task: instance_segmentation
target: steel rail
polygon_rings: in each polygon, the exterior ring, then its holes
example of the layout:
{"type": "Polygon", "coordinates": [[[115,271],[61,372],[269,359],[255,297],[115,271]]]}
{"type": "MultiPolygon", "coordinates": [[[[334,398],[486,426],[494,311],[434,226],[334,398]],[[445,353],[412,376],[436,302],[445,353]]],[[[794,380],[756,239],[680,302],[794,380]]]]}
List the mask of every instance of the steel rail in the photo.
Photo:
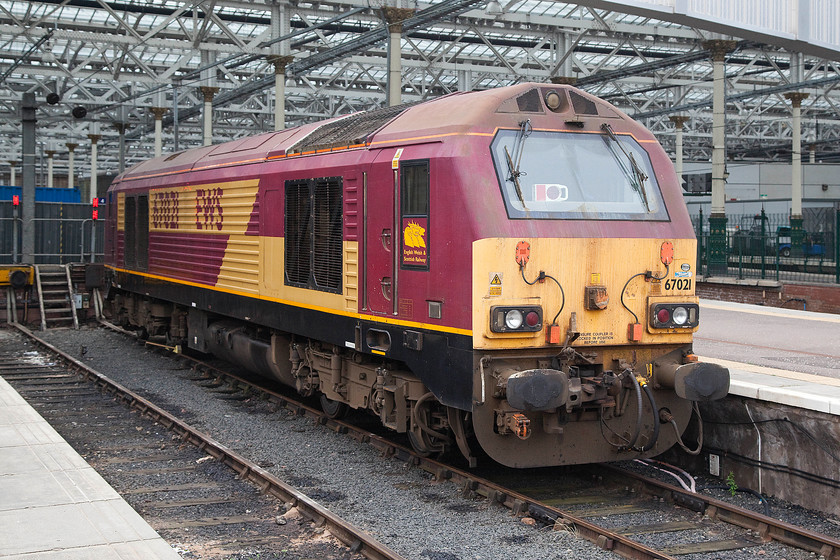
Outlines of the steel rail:
{"type": "Polygon", "coordinates": [[[624,478],[630,478],[650,489],[655,490],[658,495],[680,503],[688,504],[693,509],[702,510],[708,517],[754,531],[765,541],[774,540],[815,554],[828,560],[840,560],[840,540],[746,509],[738,507],[717,499],[697,493],[693,493],[680,488],[612,465],[604,464],[601,467],[624,478]]]}
{"type": "MultiPolygon", "coordinates": [[[[310,407],[269,389],[254,384],[249,380],[186,356],[189,360],[205,369],[217,378],[230,380],[241,386],[256,389],[281,406],[337,432],[349,435],[358,441],[369,444],[387,457],[393,457],[418,467],[432,474],[439,480],[448,479],[461,486],[465,492],[479,495],[508,508],[516,515],[528,515],[559,530],[570,530],[598,546],[627,558],[642,559],[674,560],[674,557],[632,540],[625,536],[599,526],[564,510],[546,504],[466,471],[433,459],[419,456],[411,449],[345,422],[327,417],[321,410],[310,407]]],[[[607,464],[600,464],[603,469],[625,478],[630,478],[649,489],[651,494],[667,498],[679,505],[698,511],[703,511],[711,518],[757,532],[762,540],[772,540],[822,556],[827,560],[840,560],[840,540],[799,527],[701,494],[693,493],[660,481],[607,464]]],[[[99,321],[105,326],[131,336],[137,336],[106,321],[99,321]]],[[[169,347],[152,343],[146,343],[164,349],[169,347]]]]}
{"type": "Polygon", "coordinates": [[[22,325],[13,322],[12,326],[44,348],[57,355],[72,369],[106,393],[116,397],[180,436],[181,440],[192,444],[237,472],[240,478],[249,481],[259,488],[261,492],[291,503],[300,510],[303,515],[311,519],[318,525],[325,525],[333,535],[347,545],[352,552],[357,552],[372,560],[404,560],[403,556],[381,543],[359,528],[341,518],[272,474],[206,434],[196,429],[127,388],[90,367],[39,337],[22,325]]]}

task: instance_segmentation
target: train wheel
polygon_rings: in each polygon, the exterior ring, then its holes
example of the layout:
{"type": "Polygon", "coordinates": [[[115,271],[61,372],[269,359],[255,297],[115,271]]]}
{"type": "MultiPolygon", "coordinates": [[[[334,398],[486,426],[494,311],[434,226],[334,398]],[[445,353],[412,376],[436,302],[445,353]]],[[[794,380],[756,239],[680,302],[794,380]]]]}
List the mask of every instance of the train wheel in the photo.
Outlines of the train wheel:
{"type": "Polygon", "coordinates": [[[330,399],[323,394],[320,394],[320,402],[322,410],[329,418],[336,419],[341,419],[347,416],[349,409],[348,404],[330,399]]]}
{"type": "Polygon", "coordinates": [[[440,456],[447,451],[452,441],[448,434],[437,431],[431,428],[432,422],[432,404],[434,397],[432,393],[427,393],[416,402],[412,408],[411,417],[411,427],[407,433],[409,441],[416,452],[421,456],[428,457],[433,455],[440,456]]]}

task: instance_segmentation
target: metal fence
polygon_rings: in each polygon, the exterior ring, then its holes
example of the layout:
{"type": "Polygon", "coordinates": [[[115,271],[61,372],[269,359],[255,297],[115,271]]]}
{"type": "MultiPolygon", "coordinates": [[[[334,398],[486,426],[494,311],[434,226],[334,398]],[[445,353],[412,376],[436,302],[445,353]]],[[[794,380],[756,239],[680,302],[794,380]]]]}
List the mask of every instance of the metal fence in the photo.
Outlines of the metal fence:
{"type": "MultiPolygon", "coordinates": [[[[36,202],[35,207],[34,232],[34,262],[25,264],[65,264],[75,262],[102,262],[104,253],[104,232],[105,208],[100,208],[99,220],[94,221],[91,217],[91,205],[85,204],[36,202]]],[[[0,202],[0,264],[16,264],[21,262],[22,232],[22,220],[10,201],[0,202]]]]}
{"type": "Polygon", "coordinates": [[[840,283],[840,209],[828,208],[803,209],[802,243],[798,248],[792,243],[789,214],[768,214],[728,215],[726,232],[727,264],[725,273],[718,270],[711,275],[708,268],[709,234],[708,216],[702,214],[691,216],[698,241],[698,256],[697,269],[699,273],[708,276],[722,276],[743,279],[763,279],[784,282],[840,283]]]}

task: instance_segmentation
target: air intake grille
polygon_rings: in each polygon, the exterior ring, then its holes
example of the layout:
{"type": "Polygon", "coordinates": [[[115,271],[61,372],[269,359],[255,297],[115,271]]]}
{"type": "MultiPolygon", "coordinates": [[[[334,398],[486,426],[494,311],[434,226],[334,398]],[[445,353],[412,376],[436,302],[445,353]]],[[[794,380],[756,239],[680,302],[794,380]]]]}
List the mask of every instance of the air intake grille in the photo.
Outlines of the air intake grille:
{"type": "Polygon", "coordinates": [[[318,128],[286,151],[289,153],[298,153],[331,148],[345,147],[350,145],[365,144],[371,135],[408,108],[411,104],[405,104],[397,106],[388,107],[366,112],[360,112],[327,123],[318,128]]]}
{"type": "Polygon", "coordinates": [[[285,257],[286,284],[294,286],[336,293],[342,293],[343,242],[342,181],[340,176],[298,181],[286,182],[285,257]]]}
{"type": "Polygon", "coordinates": [[[575,114],[592,115],[598,115],[598,110],[596,104],[591,100],[571,90],[569,93],[573,106],[575,114]]]}
{"type": "Polygon", "coordinates": [[[301,287],[308,287],[311,267],[311,246],[312,242],[311,211],[311,197],[308,181],[290,181],[286,183],[285,196],[285,262],[286,284],[301,287]]]}

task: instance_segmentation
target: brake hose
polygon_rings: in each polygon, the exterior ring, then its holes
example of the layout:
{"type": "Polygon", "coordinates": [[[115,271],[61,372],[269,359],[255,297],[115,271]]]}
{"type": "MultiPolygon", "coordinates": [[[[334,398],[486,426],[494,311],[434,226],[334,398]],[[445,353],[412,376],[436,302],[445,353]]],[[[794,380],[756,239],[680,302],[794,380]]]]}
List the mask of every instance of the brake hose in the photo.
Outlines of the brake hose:
{"type": "Polygon", "coordinates": [[[635,375],[629,370],[625,370],[625,374],[628,374],[632,380],[632,385],[636,394],[637,408],[637,414],[636,425],[634,434],[628,443],[618,448],[620,450],[625,450],[634,449],[635,444],[641,432],[643,405],[642,391],[639,383],[635,375]]]}
{"type": "Polygon", "coordinates": [[[654,431],[650,441],[645,445],[638,448],[632,448],[639,452],[643,452],[648,451],[654,447],[658,439],[660,431],[660,423],[658,415],[658,408],[654,398],[652,390],[647,382],[643,381],[641,385],[652,407],[654,431]]]}

